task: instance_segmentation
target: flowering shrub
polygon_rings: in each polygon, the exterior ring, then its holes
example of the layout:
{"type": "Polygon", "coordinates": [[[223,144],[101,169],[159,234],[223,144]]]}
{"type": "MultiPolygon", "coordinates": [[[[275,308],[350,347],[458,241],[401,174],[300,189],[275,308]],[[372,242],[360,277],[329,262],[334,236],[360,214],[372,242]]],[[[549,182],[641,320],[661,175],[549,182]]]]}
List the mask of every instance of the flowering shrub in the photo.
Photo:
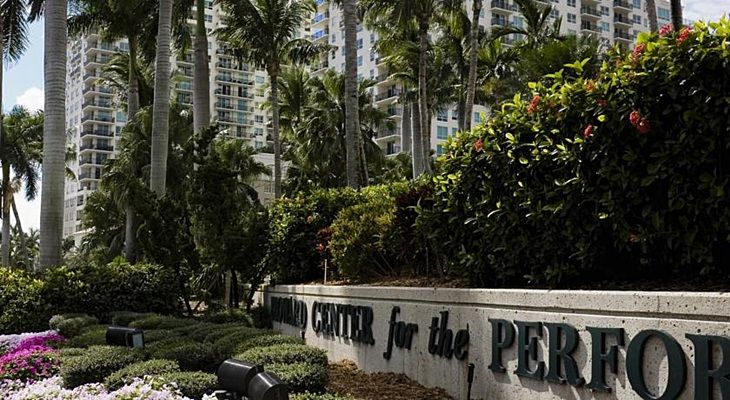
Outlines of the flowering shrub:
{"type": "Polygon", "coordinates": [[[21,347],[0,357],[0,379],[27,380],[37,380],[51,377],[58,373],[60,362],[56,351],[49,347],[42,345],[30,345],[21,347]]]}
{"type": "Polygon", "coordinates": [[[6,335],[0,335],[0,354],[14,351],[21,345],[25,346],[40,345],[47,344],[52,346],[58,343],[65,341],[65,339],[55,331],[49,330],[50,331],[36,332],[30,332],[18,334],[6,335]]]}
{"type": "Polygon", "coordinates": [[[71,389],[64,389],[61,377],[55,377],[35,382],[25,382],[14,380],[0,381],[0,398],[7,400],[149,400],[191,400],[183,396],[175,386],[161,379],[148,377],[141,379],[137,378],[133,382],[114,391],[107,391],[103,385],[96,383],[88,384],[71,389]]]}
{"type": "MultiPolygon", "coordinates": [[[[422,231],[430,234],[474,285],[510,285],[532,282],[567,284],[605,278],[615,279],[666,276],[689,277],[726,269],[730,253],[730,105],[727,97],[730,90],[730,20],[724,18],[716,23],[698,23],[677,33],[666,27],[658,35],[641,34],[634,50],[626,54],[614,49],[598,75],[566,80],[562,71],[546,77],[544,81],[531,84],[528,99],[519,95],[496,110],[493,117],[485,124],[448,142],[446,154],[439,158],[434,183],[434,211],[422,213],[418,219],[422,231]]],[[[587,60],[566,66],[581,76],[587,60]]]]}

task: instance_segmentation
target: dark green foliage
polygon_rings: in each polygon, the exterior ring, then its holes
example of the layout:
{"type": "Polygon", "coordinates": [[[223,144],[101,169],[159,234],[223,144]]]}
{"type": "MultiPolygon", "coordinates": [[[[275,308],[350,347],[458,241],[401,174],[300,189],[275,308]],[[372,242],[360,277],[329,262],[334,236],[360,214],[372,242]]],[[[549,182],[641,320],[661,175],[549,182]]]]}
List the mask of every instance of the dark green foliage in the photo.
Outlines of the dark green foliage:
{"type": "Polygon", "coordinates": [[[86,349],[84,348],[66,347],[68,348],[61,348],[59,351],[61,357],[65,359],[66,358],[67,358],[84,355],[86,351],[86,349]]]}
{"type": "Polygon", "coordinates": [[[82,314],[67,314],[57,315],[51,318],[49,322],[49,327],[58,331],[63,336],[67,338],[72,338],[81,334],[85,327],[98,324],[99,322],[97,318],[82,314]]]}
{"type": "Polygon", "coordinates": [[[320,278],[323,274],[323,257],[317,250],[317,236],[319,231],[330,226],[339,212],[343,209],[359,202],[361,197],[360,193],[348,188],[343,189],[317,190],[307,194],[301,194],[292,199],[283,199],[276,202],[270,209],[270,240],[268,248],[267,258],[274,280],[279,283],[298,283],[320,278]]]}
{"type": "Polygon", "coordinates": [[[266,347],[283,344],[304,344],[304,341],[299,337],[279,335],[264,335],[262,336],[258,336],[244,341],[240,343],[235,347],[234,352],[235,354],[239,354],[256,347],[266,347]]]}
{"type": "Polygon", "coordinates": [[[227,310],[214,312],[204,315],[203,320],[207,322],[219,324],[224,323],[237,323],[248,327],[253,326],[253,320],[251,315],[245,311],[241,309],[231,309],[227,310]]]}
{"type": "Polygon", "coordinates": [[[110,374],[126,366],[144,359],[144,352],[140,350],[126,348],[122,347],[100,346],[94,346],[87,349],[81,354],[77,354],[69,356],[62,356],[61,361],[61,370],[60,374],[64,381],[64,387],[73,388],[88,383],[99,382],[103,382],[104,378],[110,374]]]}
{"type": "Polygon", "coordinates": [[[146,361],[136,362],[110,374],[104,381],[104,385],[111,390],[115,390],[130,382],[135,378],[141,378],[147,375],[156,375],[174,372],[179,372],[180,369],[176,362],[171,360],[152,359],[146,361]]]}
{"type": "Polygon", "coordinates": [[[170,383],[174,383],[184,396],[194,399],[200,399],[206,394],[212,393],[217,387],[217,378],[214,374],[197,371],[193,372],[170,372],[158,375],[162,380],[170,383]]]}
{"type": "Polygon", "coordinates": [[[167,314],[175,314],[179,309],[178,291],[173,275],[164,268],[153,264],[139,263],[132,265],[117,259],[112,263],[100,265],[87,264],[70,267],[61,267],[48,270],[43,277],[44,281],[42,293],[43,302],[56,313],[74,313],[83,312],[93,316],[104,316],[120,308],[142,312],[157,312],[167,314]]]}
{"type": "Polygon", "coordinates": [[[85,348],[91,346],[106,344],[106,333],[108,326],[106,325],[92,325],[81,328],[79,334],[69,339],[68,346],[73,347],[85,348]]]}
{"type": "Polygon", "coordinates": [[[329,379],[327,366],[305,362],[297,362],[284,364],[278,363],[265,365],[265,370],[272,372],[284,381],[288,385],[290,393],[311,392],[323,392],[329,379]]]}
{"type": "Polygon", "coordinates": [[[213,343],[224,337],[232,334],[249,335],[253,336],[256,333],[260,331],[254,328],[244,327],[236,324],[232,324],[234,325],[223,327],[210,331],[205,336],[203,341],[209,343],[213,343]]]}
{"type": "Polygon", "coordinates": [[[141,313],[129,311],[114,311],[109,314],[111,324],[117,326],[128,326],[131,322],[136,320],[145,318],[154,315],[149,313],[141,313]]]}
{"type": "MultiPolygon", "coordinates": [[[[151,344],[165,340],[169,339],[184,336],[176,329],[152,329],[144,331],[144,339],[146,345],[151,344]]],[[[187,328],[189,327],[177,328],[180,329],[187,328]]]]}
{"type": "Polygon", "coordinates": [[[186,328],[177,328],[186,330],[184,332],[186,337],[199,342],[204,342],[209,335],[216,334],[216,338],[222,337],[231,332],[228,330],[239,328],[246,328],[234,323],[218,324],[202,323],[195,326],[186,328]],[[228,332],[221,332],[226,331],[228,332]]]}
{"type": "MultiPolygon", "coordinates": [[[[730,104],[726,100],[730,75],[730,56],[722,46],[730,37],[730,21],[709,25],[699,24],[682,40],[678,32],[665,37],[641,35],[634,54],[612,55],[612,59],[604,64],[596,80],[584,78],[564,78],[569,74],[557,73],[530,87],[537,96],[532,99],[517,98],[501,107],[488,123],[449,142],[447,154],[440,158],[435,181],[433,212],[422,214],[421,226],[474,285],[509,285],[531,283],[566,284],[618,277],[629,279],[668,277],[692,277],[707,273],[725,273],[730,252],[730,177],[730,125],[727,120],[730,104]]],[[[582,76],[584,62],[568,66],[574,76],[582,76]]]]}
{"type": "Polygon", "coordinates": [[[10,334],[20,332],[41,331],[46,329],[49,317],[54,313],[44,307],[45,303],[43,299],[43,281],[25,272],[15,269],[0,268],[0,316],[0,334],[10,334]]]}
{"type": "Polygon", "coordinates": [[[243,328],[216,339],[213,343],[213,347],[218,355],[225,359],[233,355],[238,345],[255,337],[269,334],[270,332],[248,328],[243,328]]]}
{"type": "Polygon", "coordinates": [[[253,307],[252,307],[249,314],[251,315],[253,322],[253,326],[260,329],[272,329],[272,322],[270,313],[268,309],[263,306],[258,305],[253,307]]]}
{"type": "Polygon", "coordinates": [[[260,347],[247,350],[234,358],[258,364],[262,364],[265,368],[270,364],[276,364],[309,363],[314,365],[327,366],[328,362],[326,351],[301,344],[280,344],[267,347],[260,347]]]}
{"type": "Polygon", "coordinates": [[[134,320],[129,323],[130,327],[142,329],[171,329],[190,326],[198,324],[197,320],[186,318],[179,318],[167,316],[155,315],[151,315],[142,318],[134,320]]]}
{"type": "Polygon", "coordinates": [[[155,343],[149,346],[148,351],[149,355],[153,358],[172,360],[176,361],[182,370],[187,371],[211,371],[215,369],[221,361],[215,354],[213,346],[207,343],[199,343],[188,339],[180,338],[173,338],[155,343]]]}

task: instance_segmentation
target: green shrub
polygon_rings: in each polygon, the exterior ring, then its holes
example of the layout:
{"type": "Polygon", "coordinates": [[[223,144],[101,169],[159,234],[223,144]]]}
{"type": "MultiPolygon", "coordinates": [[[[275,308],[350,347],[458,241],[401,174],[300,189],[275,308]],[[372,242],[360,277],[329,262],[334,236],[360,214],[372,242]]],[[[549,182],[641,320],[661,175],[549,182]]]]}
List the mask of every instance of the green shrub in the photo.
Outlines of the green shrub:
{"type": "Polygon", "coordinates": [[[291,393],[310,392],[324,392],[328,379],[328,370],[326,365],[322,365],[305,362],[286,363],[285,364],[279,363],[265,365],[265,370],[275,373],[279,378],[287,384],[291,393]]]}
{"type": "Polygon", "coordinates": [[[158,375],[162,380],[171,383],[175,383],[177,387],[184,396],[194,399],[200,399],[206,394],[208,394],[216,390],[218,384],[216,375],[198,371],[192,372],[170,372],[158,375]]]}
{"type": "Polygon", "coordinates": [[[332,234],[328,245],[332,255],[332,261],[341,277],[359,279],[375,275],[379,276],[396,274],[400,271],[401,263],[397,258],[399,254],[394,233],[395,197],[408,189],[407,183],[398,183],[390,185],[371,186],[362,190],[363,200],[340,211],[331,226],[332,234]]]}
{"type": "Polygon", "coordinates": [[[239,334],[245,336],[255,336],[255,333],[263,332],[254,328],[245,327],[237,324],[233,324],[225,327],[222,326],[218,329],[214,329],[210,331],[205,335],[204,342],[209,343],[214,343],[223,337],[228,336],[234,334],[239,334]]]}
{"type": "Polygon", "coordinates": [[[111,390],[116,390],[121,387],[130,382],[135,378],[141,378],[148,375],[149,376],[181,371],[176,362],[171,360],[151,359],[152,360],[143,361],[128,365],[125,367],[108,375],[104,381],[104,385],[111,390]]]}
{"type": "Polygon", "coordinates": [[[250,312],[253,322],[253,326],[260,329],[272,329],[272,321],[270,313],[268,309],[263,306],[258,305],[253,307],[252,307],[250,312]]]}
{"type": "MultiPolygon", "coordinates": [[[[61,316],[56,316],[62,318],[52,318],[50,324],[52,329],[57,329],[62,336],[69,338],[73,338],[87,331],[87,328],[94,325],[98,325],[99,322],[97,318],[86,315],[77,316],[68,318],[64,318],[61,316]]],[[[71,314],[75,316],[80,314],[71,314]]]]}
{"type": "Polygon", "coordinates": [[[47,327],[47,323],[51,314],[45,306],[46,302],[43,297],[43,281],[24,271],[0,267],[0,315],[0,334],[10,334],[20,332],[42,331],[47,327]]]}
{"type": "Polygon", "coordinates": [[[328,361],[326,351],[305,345],[301,344],[280,344],[267,347],[261,347],[249,349],[238,355],[234,358],[257,364],[263,364],[265,369],[270,364],[280,364],[309,363],[315,365],[328,366],[328,361]]]}
{"type": "Polygon", "coordinates": [[[92,325],[83,327],[78,335],[68,340],[67,345],[71,347],[85,348],[90,346],[106,344],[106,332],[109,326],[103,325],[92,325]]]}
{"type": "Polygon", "coordinates": [[[317,190],[307,194],[301,194],[293,199],[283,199],[276,202],[270,207],[270,228],[271,236],[268,246],[267,259],[272,270],[273,279],[280,283],[299,283],[321,278],[323,274],[322,263],[323,259],[316,249],[318,232],[322,229],[329,227],[339,211],[358,202],[361,195],[356,191],[348,188],[341,189],[317,190]]]}
{"type": "Polygon", "coordinates": [[[218,324],[227,323],[235,323],[243,325],[249,327],[253,326],[253,320],[251,316],[246,311],[239,309],[231,309],[229,310],[219,311],[207,314],[202,318],[206,322],[218,324]]]}
{"type": "MultiPolygon", "coordinates": [[[[234,323],[218,324],[206,323],[204,322],[194,326],[179,328],[175,330],[183,333],[186,338],[200,342],[205,342],[206,337],[212,333],[227,330],[231,328],[241,328],[242,326],[234,323]]],[[[217,336],[220,337],[226,334],[224,333],[217,336]]]]}
{"type": "Polygon", "coordinates": [[[354,400],[350,397],[346,397],[333,394],[328,394],[326,393],[322,394],[318,393],[312,393],[307,392],[303,393],[299,393],[293,394],[288,398],[291,400],[354,400]]]}
{"type": "Polygon", "coordinates": [[[238,354],[245,352],[247,350],[258,347],[266,347],[283,344],[304,344],[304,340],[298,337],[281,335],[264,335],[251,338],[240,343],[236,346],[233,353],[238,354]]]}
{"type": "Polygon", "coordinates": [[[188,339],[180,338],[172,338],[172,339],[161,341],[153,344],[148,347],[148,352],[152,358],[172,360],[176,361],[182,370],[187,371],[195,371],[197,370],[210,371],[214,370],[221,361],[215,353],[212,344],[199,343],[188,339]]]}
{"type": "Polygon", "coordinates": [[[59,354],[62,358],[63,359],[77,356],[81,356],[84,355],[87,349],[83,348],[69,347],[67,348],[62,348],[59,350],[59,354]]]}
{"type": "Polygon", "coordinates": [[[172,329],[194,325],[198,324],[199,322],[193,319],[185,318],[179,318],[167,316],[155,315],[151,315],[133,321],[129,323],[129,327],[144,329],[172,329]]]}
{"type": "Polygon", "coordinates": [[[111,324],[117,326],[128,326],[133,321],[145,318],[154,315],[150,313],[143,313],[128,311],[114,311],[109,314],[111,324]]]}
{"type": "Polygon", "coordinates": [[[61,369],[60,374],[66,387],[73,388],[88,383],[103,382],[105,377],[118,370],[126,366],[142,360],[144,357],[144,352],[137,349],[131,349],[123,347],[99,346],[92,346],[84,351],[83,354],[77,354],[69,356],[62,356],[61,361],[61,369]]]}
{"type": "Polygon", "coordinates": [[[51,317],[49,321],[49,328],[53,330],[58,330],[58,326],[61,322],[72,318],[83,317],[87,317],[87,314],[79,313],[72,313],[68,314],[58,314],[51,317]]]}
{"type": "Polygon", "coordinates": [[[238,345],[251,339],[260,336],[269,334],[271,332],[250,328],[238,328],[237,330],[219,338],[213,342],[213,347],[217,354],[221,356],[224,359],[233,355],[238,345]]]}
{"type": "Polygon", "coordinates": [[[144,340],[146,345],[156,343],[162,341],[180,337],[184,336],[177,330],[161,329],[153,329],[149,330],[144,330],[144,340]]]}
{"type": "MultiPolygon", "coordinates": [[[[437,160],[438,171],[434,177],[434,209],[418,217],[421,230],[441,245],[447,259],[455,261],[460,272],[469,277],[474,285],[509,285],[529,283],[568,284],[596,279],[640,279],[650,277],[692,277],[707,273],[727,271],[730,252],[730,183],[725,174],[730,146],[726,81],[730,80],[729,57],[725,44],[730,38],[730,20],[712,24],[696,23],[693,32],[675,33],[662,37],[641,33],[634,54],[612,54],[597,76],[566,79],[560,72],[530,86],[532,100],[518,97],[496,109],[490,121],[471,132],[459,134],[446,145],[447,152],[437,160]]],[[[567,66],[581,75],[582,63],[567,66]]]]}

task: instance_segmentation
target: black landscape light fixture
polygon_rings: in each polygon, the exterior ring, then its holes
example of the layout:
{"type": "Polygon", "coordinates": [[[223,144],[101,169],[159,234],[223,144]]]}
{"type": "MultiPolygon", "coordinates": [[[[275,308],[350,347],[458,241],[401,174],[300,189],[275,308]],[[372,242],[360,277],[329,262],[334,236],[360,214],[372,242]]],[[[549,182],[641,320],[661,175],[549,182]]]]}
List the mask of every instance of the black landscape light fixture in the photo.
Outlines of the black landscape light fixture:
{"type": "Polygon", "coordinates": [[[255,364],[235,359],[228,359],[221,364],[217,371],[218,385],[218,389],[214,395],[219,399],[240,399],[248,393],[250,383],[255,376],[263,371],[263,367],[255,364]]]}
{"type": "Polygon", "coordinates": [[[134,328],[111,326],[107,328],[106,335],[106,343],[110,345],[131,347],[136,348],[144,348],[144,334],[143,330],[134,328]]]}
{"type": "Polygon", "coordinates": [[[279,378],[274,374],[270,372],[262,372],[254,377],[249,384],[248,397],[249,400],[289,400],[287,385],[279,378]]]}

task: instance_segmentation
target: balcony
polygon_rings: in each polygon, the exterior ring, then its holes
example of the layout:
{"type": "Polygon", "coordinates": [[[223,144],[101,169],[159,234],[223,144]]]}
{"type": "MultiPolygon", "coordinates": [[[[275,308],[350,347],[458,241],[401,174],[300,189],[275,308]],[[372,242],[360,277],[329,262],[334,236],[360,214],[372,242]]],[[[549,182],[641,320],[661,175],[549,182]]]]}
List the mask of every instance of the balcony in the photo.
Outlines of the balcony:
{"type": "Polygon", "coordinates": [[[311,35],[311,40],[318,40],[327,37],[329,34],[329,29],[322,29],[324,30],[319,30],[315,32],[311,35]]]}
{"type": "Polygon", "coordinates": [[[389,116],[393,117],[394,116],[401,116],[402,114],[402,110],[399,108],[388,108],[386,112],[387,112],[389,116]]]}
{"type": "Polygon", "coordinates": [[[631,4],[625,1],[621,0],[614,0],[614,8],[628,11],[632,11],[633,9],[633,4],[631,4]]]}
{"type": "Polygon", "coordinates": [[[81,152],[89,150],[101,151],[112,152],[113,150],[113,146],[108,145],[94,144],[84,144],[79,147],[79,152],[81,152]]]}
{"type": "Polygon", "coordinates": [[[84,91],[84,94],[91,92],[109,94],[113,94],[113,90],[110,88],[102,86],[91,85],[91,86],[86,87],[84,91]]]}
{"type": "Polygon", "coordinates": [[[494,10],[503,10],[512,12],[513,11],[518,11],[519,7],[506,1],[502,0],[492,0],[491,3],[491,9],[494,10]]]}
{"type": "Polygon", "coordinates": [[[311,25],[315,25],[319,23],[323,22],[329,19],[330,16],[329,11],[327,11],[323,13],[316,14],[314,18],[311,19],[311,25]]]}
{"type": "Polygon", "coordinates": [[[390,89],[383,93],[381,93],[377,94],[376,98],[376,102],[379,102],[391,99],[395,99],[403,93],[403,91],[399,89],[390,89]]]}
{"type": "Polygon", "coordinates": [[[377,132],[377,134],[376,138],[380,139],[398,136],[401,134],[396,130],[394,129],[388,129],[390,130],[386,130],[379,132],[377,132]]]}
{"type": "Polygon", "coordinates": [[[80,166],[89,165],[104,165],[107,159],[106,158],[96,157],[84,157],[79,159],[79,164],[80,166]]]}
{"type": "Polygon", "coordinates": [[[618,14],[614,16],[614,24],[619,25],[630,26],[633,24],[633,20],[629,19],[628,17],[623,15],[618,14]]]}
{"type": "Polygon", "coordinates": [[[511,24],[507,19],[501,18],[492,18],[491,21],[491,26],[494,27],[507,27],[511,25],[511,24]]]}
{"type": "Polygon", "coordinates": [[[84,180],[99,180],[101,179],[101,175],[100,171],[95,173],[82,173],[78,175],[78,179],[79,181],[84,180]]]}
{"type": "Polygon", "coordinates": [[[94,130],[86,130],[88,131],[83,131],[79,134],[81,138],[89,136],[108,137],[113,137],[114,133],[110,131],[94,130]]]}
{"type": "Polygon", "coordinates": [[[601,33],[601,28],[597,24],[593,24],[585,22],[584,21],[581,25],[581,30],[584,33],[590,34],[595,33],[601,33]]]}
{"type": "Polygon", "coordinates": [[[83,117],[81,120],[82,123],[88,122],[90,121],[97,122],[114,123],[115,121],[114,117],[109,115],[92,115],[94,114],[83,117]]]}
{"type": "Polygon", "coordinates": [[[244,85],[253,86],[254,82],[247,79],[240,79],[229,75],[219,74],[220,75],[216,75],[216,80],[219,81],[224,82],[244,85]]]}
{"type": "Polygon", "coordinates": [[[627,32],[623,31],[615,31],[614,34],[614,39],[619,40],[621,40],[631,42],[634,40],[634,37],[627,32]]]}
{"type": "Polygon", "coordinates": [[[583,6],[585,7],[581,7],[581,17],[588,18],[600,19],[602,16],[599,10],[595,8],[591,7],[589,7],[583,6]]]}
{"type": "Polygon", "coordinates": [[[105,108],[112,109],[113,107],[112,103],[109,101],[104,102],[96,101],[85,101],[81,104],[83,108],[88,107],[92,107],[105,108]]]}

